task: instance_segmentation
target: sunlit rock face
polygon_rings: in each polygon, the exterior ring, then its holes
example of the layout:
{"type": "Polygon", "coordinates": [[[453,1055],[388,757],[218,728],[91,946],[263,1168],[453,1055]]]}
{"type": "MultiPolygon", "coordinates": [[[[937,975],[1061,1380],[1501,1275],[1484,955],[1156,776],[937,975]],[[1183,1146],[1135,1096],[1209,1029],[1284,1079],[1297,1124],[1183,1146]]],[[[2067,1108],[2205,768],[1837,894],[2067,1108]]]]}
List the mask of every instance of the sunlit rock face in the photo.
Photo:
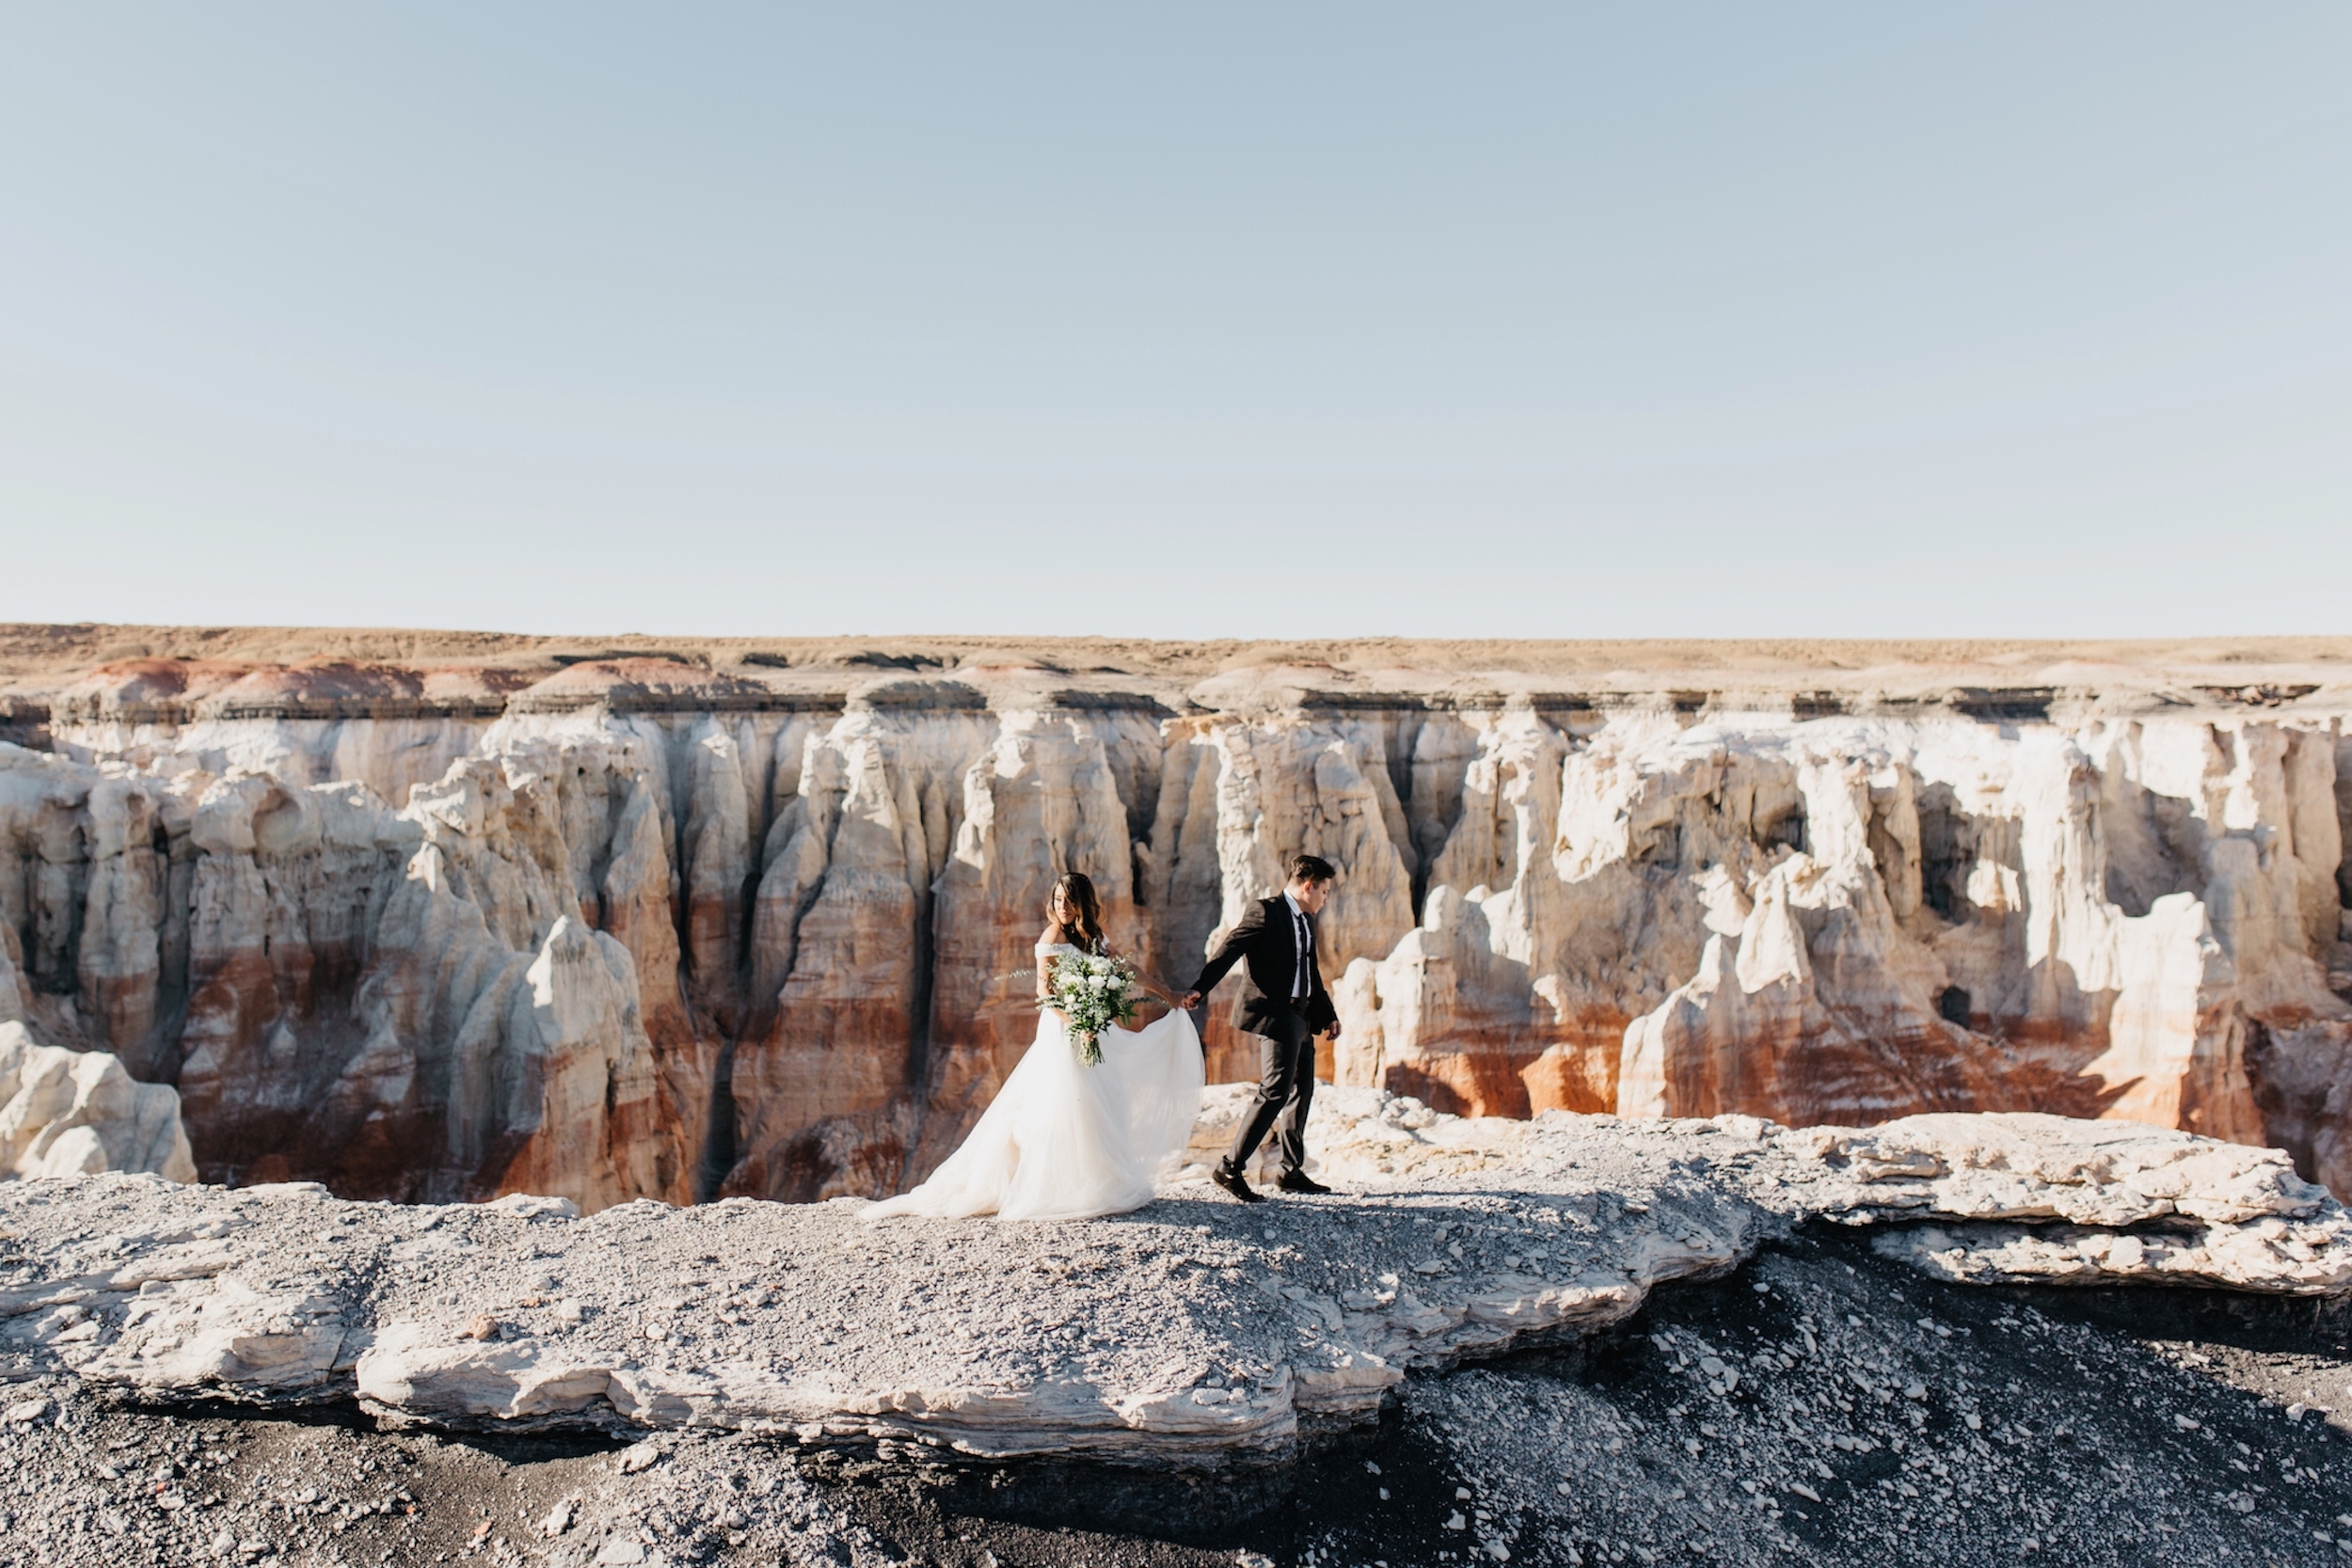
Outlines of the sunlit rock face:
{"type": "Polygon", "coordinates": [[[195,1180],[195,1169],[182,1123],[178,1098],[167,1086],[137,1083],[106,1053],[72,1051],[36,1044],[21,1021],[0,1022],[0,1180],[75,1176],[115,1172],[153,1174],[183,1183],[195,1180]]]}
{"type": "MultiPolygon", "coordinates": [[[[452,666],[133,659],[0,694],[35,749],[0,749],[0,1006],[42,1045],[110,1053],[133,1080],[177,1087],[197,1168],[214,1180],[321,1180],[344,1196],[447,1199],[530,1190],[580,1202],[883,1193],[923,1175],[957,1143],[1033,1036],[1031,953],[1054,876],[1081,869],[1104,893],[1115,938],[1173,985],[1300,849],[1344,868],[1322,937],[1343,1032],[1324,1047],[1326,1075],[1467,1115],[1525,1117],[1549,1109],[1858,1125],[1939,1110],[2041,1111],[2123,1118],[2289,1148],[2307,1174],[2352,1192],[2352,948],[2344,943],[2352,688],[2241,684],[2134,666],[2000,690],[1957,686],[1947,671],[1738,681],[1261,665],[1205,674],[913,657],[704,664],[680,655],[452,666]]],[[[1204,1030],[1213,1082],[1255,1076],[1219,995],[1204,1030]]]]}

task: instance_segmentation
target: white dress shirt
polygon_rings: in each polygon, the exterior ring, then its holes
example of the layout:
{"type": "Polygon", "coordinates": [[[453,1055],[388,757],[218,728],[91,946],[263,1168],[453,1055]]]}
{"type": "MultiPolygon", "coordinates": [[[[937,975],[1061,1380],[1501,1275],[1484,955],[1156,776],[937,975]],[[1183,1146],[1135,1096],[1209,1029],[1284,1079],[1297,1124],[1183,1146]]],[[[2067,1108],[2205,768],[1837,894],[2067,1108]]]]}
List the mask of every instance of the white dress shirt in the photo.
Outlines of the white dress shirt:
{"type": "Polygon", "coordinates": [[[1312,929],[1306,913],[1286,889],[1282,897],[1293,918],[1296,958],[1292,997],[1293,1002],[1305,1000],[1310,991],[1309,978],[1312,958],[1312,929]]]}

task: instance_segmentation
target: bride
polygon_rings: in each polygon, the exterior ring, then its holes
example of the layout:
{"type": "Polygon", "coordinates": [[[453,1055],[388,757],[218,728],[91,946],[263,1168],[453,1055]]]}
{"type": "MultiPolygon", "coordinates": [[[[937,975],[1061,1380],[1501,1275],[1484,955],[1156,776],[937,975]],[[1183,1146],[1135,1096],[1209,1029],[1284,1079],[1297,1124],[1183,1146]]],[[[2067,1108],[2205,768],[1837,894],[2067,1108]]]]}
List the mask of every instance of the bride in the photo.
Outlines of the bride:
{"type": "MultiPolygon", "coordinates": [[[[1041,1006],[1037,1037],[962,1145],[921,1186],[860,1212],[869,1222],[904,1214],[961,1217],[993,1212],[1002,1219],[1075,1219],[1131,1211],[1151,1201],[1158,1168],[1184,1148],[1198,1113],[1205,1074],[1200,1041],[1189,1016],[1179,1008],[1138,1029],[1110,1028],[1100,1037],[1101,1063],[1084,1064],[1060,1010],[1041,1006]]],[[[1049,922],[1036,947],[1040,1002],[1052,992],[1052,966],[1062,957],[1082,954],[1114,956],[1104,935],[1099,899],[1089,878],[1073,872],[1057,880],[1048,906],[1049,922]]],[[[1177,996],[1138,974],[1136,988],[1175,1008],[1177,996]]]]}

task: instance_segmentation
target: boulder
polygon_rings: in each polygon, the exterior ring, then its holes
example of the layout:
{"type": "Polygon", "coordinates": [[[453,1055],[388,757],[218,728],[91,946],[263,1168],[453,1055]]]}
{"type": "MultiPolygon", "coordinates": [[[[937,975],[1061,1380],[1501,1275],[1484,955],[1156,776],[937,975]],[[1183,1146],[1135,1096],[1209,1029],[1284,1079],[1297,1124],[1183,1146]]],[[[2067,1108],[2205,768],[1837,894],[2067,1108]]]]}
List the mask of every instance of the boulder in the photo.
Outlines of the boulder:
{"type": "Polygon", "coordinates": [[[15,1178],[62,1177],[111,1172],[152,1173],[174,1182],[193,1182],[197,1174],[182,1122],[178,1095],[168,1086],[134,1082],[112,1054],[37,1045],[22,1022],[0,1022],[0,1170],[15,1178]]]}

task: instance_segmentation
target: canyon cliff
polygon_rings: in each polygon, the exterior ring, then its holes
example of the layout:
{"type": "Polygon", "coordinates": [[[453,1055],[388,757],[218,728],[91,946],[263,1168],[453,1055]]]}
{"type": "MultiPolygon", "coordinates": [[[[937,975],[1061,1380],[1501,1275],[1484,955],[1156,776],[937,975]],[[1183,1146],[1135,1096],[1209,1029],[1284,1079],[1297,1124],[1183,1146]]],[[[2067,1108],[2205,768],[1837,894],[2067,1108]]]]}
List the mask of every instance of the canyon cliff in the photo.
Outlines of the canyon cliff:
{"type": "MultiPolygon", "coordinates": [[[[1343,1022],[1325,1075],[1473,1117],[1572,1112],[1855,1124],[1963,1109],[2116,1117],[2287,1149],[2305,1175],[2352,1193],[2350,868],[2352,645],[2265,643],[2164,648],[1515,644],[1253,648],[916,640],[877,645],[0,627],[0,1017],[39,1046],[110,1054],[132,1082],[176,1088],[196,1170],[213,1181],[321,1180],[344,1196],[436,1200],[539,1192],[580,1203],[884,1193],[921,1176],[955,1145],[1032,1036],[1030,953],[1053,876],[1080,869],[1104,893],[1114,936],[1171,983],[1300,849],[1342,866],[1323,941],[1343,1022]]],[[[1219,996],[1207,1015],[1212,1081],[1252,1074],[1219,996]]]]}

